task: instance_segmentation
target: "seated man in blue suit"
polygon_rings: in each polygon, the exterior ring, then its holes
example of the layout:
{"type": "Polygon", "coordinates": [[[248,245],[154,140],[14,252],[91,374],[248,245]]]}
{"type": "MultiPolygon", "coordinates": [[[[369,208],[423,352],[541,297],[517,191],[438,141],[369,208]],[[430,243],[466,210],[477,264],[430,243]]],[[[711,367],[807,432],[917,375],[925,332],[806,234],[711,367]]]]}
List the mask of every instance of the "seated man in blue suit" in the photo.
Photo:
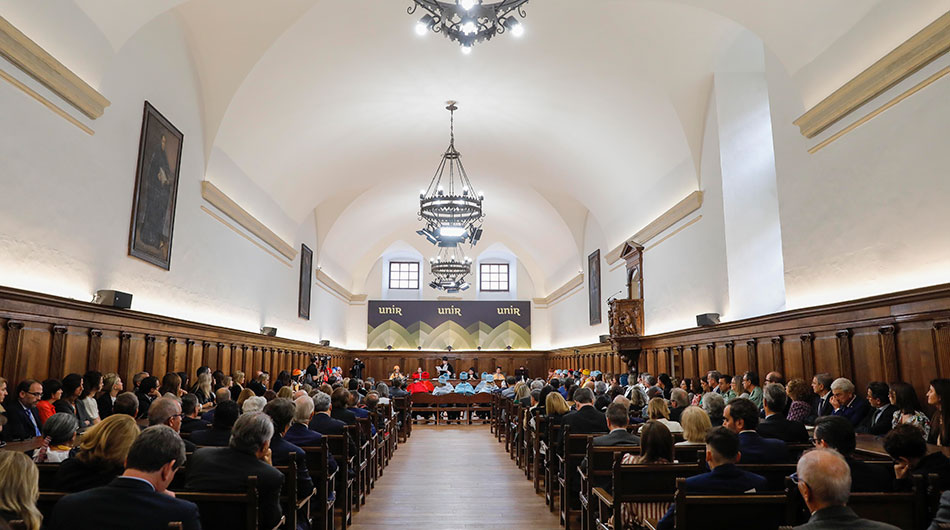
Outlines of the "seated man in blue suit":
{"type": "Polygon", "coordinates": [[[185,460],[185,448],[182,439],[173,429],[165,425],[155,425],[144,430],[130,447],[124,473],[107,485],[66,496],[57,502],[51,516],[43,527],[53,530],[95,530],[127,525],[142,529],[166,530],[170,522],[181,522],[184,530],[197,530],[201,528],[198,509],[194,503],[174,498],[166,489],[185,460]]]}
{"type": "MultiPolygon", "coordinates": [[[[710,430],[706,437],[706,462],[712,471],[691,477],[686,480],[686,491],[691,493],[728,494],[753,493],[763,490],[767,487],[767,480],[762,476],[741,470],[734,465],[744,456],[741,452],[739,437],[732,431],[724,427],[719,427],[710,430]]],[[[668,530],[674,527],[674,509],[672,505],[656,527],[660,530],[668,530]]],[[[755,407],[750,401],[750,406],[755,407]]]]}
{"type": "MultiPolygon", "coordinates": [[[[302,396],[294,400],[295,408],[292,424],[284,435],[284,440],[298,447],[310,447],[322,445],[322,434],[310,429],[308,426],[314,415],[314,406],[313,399],[308,396],[302,396]]],[[[332,473],[336,471],[338,467],[337,462],[328,451],[328,473],[332,473]]]]}
{"type": "Polygon", "coordinates": [[[831,404],[834,409],[832,414],[838,416],[842,416],[848,419],[854,427],[859,426],[869,412],[870,408],[868,401],[855,393],[855,386],[851,381],[845,378],[838,378],[831,384],[832,396],[830,400],[831,404]]]}
{"type": "Polygon", "coordinates": [[[724,416],[723,426],[737,434],[739,439],[740,449],[743,456],[743,463],[756,464],[784,463],[788,461],[788,450],[785,442],[779,439],[763,438],[756,431],[759,421],[759,411],[757,406],[751,401],[745,398],[736,398],[729,402],[724,411],[724,416]]]}

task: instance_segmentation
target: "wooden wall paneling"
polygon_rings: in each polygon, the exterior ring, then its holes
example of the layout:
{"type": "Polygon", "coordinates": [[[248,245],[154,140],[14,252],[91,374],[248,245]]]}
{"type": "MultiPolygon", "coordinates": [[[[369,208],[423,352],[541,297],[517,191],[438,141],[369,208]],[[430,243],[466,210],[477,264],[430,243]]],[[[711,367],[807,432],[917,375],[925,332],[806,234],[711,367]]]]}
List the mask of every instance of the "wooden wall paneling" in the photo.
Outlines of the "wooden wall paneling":
{"type": "Polygon", "coordinates": [[[745,339],[740,339],[735,341],[734,352],[734,365],[732,373],[729,375],[740,375],[749,369],[749,346],[745,339]]]}
{"type": "Polygon", "coordinates": [[[758,373],[760,373],[759,356],[756,338],[746,340],[747,350],[747,370],[758,373]]]}
{"type": "Polygon", "coordinates": [[[88,354],[90,337],[88,328],[84,326],[67,326],[67,331],[65,337],[64,351],[65,373],[78,373],[82,374],[91,369],[88,364],[88,354]]]}
{"type": "MultiPolygon", "coordinates": [[[[5,368],[6,347],[7,331],[7,325],[8,319],[0,318],[0,376],[6,377],[5,368]]],[[[11,382],[8,386],[15,384],[11,382]]]]}
{"type": "Polygon", "coordinates": [[[226,374],[228,373],[228,369],[230,365],[230,347],[222,342],[217,342],[217,353],[216,368],[226,374]]]}
{"type": "MultiPolygon", "coordinates": [[[[884,377],[885,382],[902,381],[898,361],[898,354],[897,350],[896,337],[897,328],[893,325],[886,325],[878,328],[880,347],[884,377]]],[[[910,331],[905,332],[902,328],[902,338],[909,337],[911,333],[910,331]]]]}
{"type": "Polygon", "coordinates": [[[26,321],[22,331],[22,342],[20,358],[22,363],[18,370],[23,377],[43,381],[49,372],[49,364],[52,345],[52,325],[36,322],[26,321]]]}
{"type": "MultiPolygon", "coordinates": [[[[895,368],[897,369],[899,380],[909,382],[915,386],[921,401],[925,401],[925,396],[930,380],[936,378],[940,370],[938,360],[934,354],[933,332],[934,328],[933,322],[923,321],[902,322],[892,334],[895,343],[893,348],[896,358],[895,368]]],[[[882,349],[885,353],[885,370],[887,370],[887,352],[889,347],[882,342],[882,349]]],[[[886,337],[882,331],[882,341],[886,341],[886,337]]]]}
{"type": "Polygon", "coordinates": [[[785,365],[785,360],[783,346],[784,339],[780,336],[775,336],[770,339],[771,345],[771,370],[780,372],[784,375],[789,373],[785,365]]]}
{"type": "Polygon", "coordinates": [[[840,338],[837,333],[846,330],[815,332],[812,343],[813,347],[813,353],[815,364],[815,373],[840,374],[840,363],[838,355],[840,338]]]}
{"type": "Polygon", "coordinates": [[[716,345],[714,342],[710,342],[705,345],[705,351],[700,363],[700,372],[707,372],[715,368],[715,351],[716,345]]]}
{"type": "Polygon", "coordinates": [[[204,340],[206,341],[202,341],[201,364],[200,366],[208,366],[213,372],[217,367],[217,357],[215,344],[210,341],[204,340]]]}
{"type": "MultiPolygon", "coordinates": [[[[835,334],[837,338],[837,355],[838,365],[837,376],[844,377],[854,381],[852,346],[852,333],[850,329],[837,330],[835,334]]],[[[835,372],[831,372],[833,376],[835,372]]]]}
{"type": "Polygon", "coordinates": [[[673,377],[682,377],[682,366],[677,367],[675,361],[672,357],[672,350],[668,347],[663,347],[660,352],[660,366],[663,370],[665,372],[673,377]]]}
{"type": "Polygon", "coordinates": [[[145,352],[144,357],[143,370],[156,377],[157,377],[160,381],[164,374],[164,367],[160,371],[158,364],[158,360],[155,352],[157,337],[154,335],[148,334],[144,336],[145,344],[145,352]]]}
{"type": "Polygon", "coordinates": [[[5,333],[3,365],[2,372],[3,377],[8,380],[8,387],[12,387],[20,380],[25,377],[25,364],[21,362],[22,350],[22,341],[24,322],[15,320],[8,320],[5,325],[5,333]],[[22,373],[20,367],[22,363],[24,366],[24,370],[22,373]]]}
{"type": "Polygon", "coordinates": [[[178,349],[178,338],[169,336],[166,340],[166,346],[167,352],[165,370],[166,373],[171,372],[177,372],[182,371],[179,364],[184,365],[180,361],[180,357],[178,349]]]}
{"type": "Polygon", "coordinates": [[[704,368],[700,361],[699,348],[699,344],[692,344],[688,346],[689,350],[689,356],[693,365],[698,373],[704,373],[704,368]]]}
{"type": "Polygon", "coordinates": [[[938,375],[941,379],[950,377],[950,320],[940,320],[933,323],[933,341],[934,343],[933,350],[935,358],[935,363],[938,368],[938,375]]]}
{"type": "Polygon", "coordinates": [[[816,373],[815,369],[814,346],[814,335],[811,333],[803,333],[799,335],[800,345],[800,355],[802,363],[802,372],[801,376],[806,383],[810,383],[816,373]]]}
{"type": "Polygon", "coordinates": [[[102,359],[102,330],[93,328],[89,330],[89,334],[87,364],[89,370],[95,370],[105,374],[102,359]]]}
{"type": "MultiPolygon", "coordinates": [[[[729,345],[725,342],[718,342],[715,347],[714,354],[714,365],[710,370],[714,369],[718,370],[722,373],[728,373],[725,367],[728,366],[729,345]]],[[[708,371],[701,374],[704,376],[708,371]]]]}
{"type": "Polygon", "coordinates": [[[851,348],[851,371],[852,377],[848,378],[860,387],[871,381],[882,381],[886,379],[884,364],[884,356],[879,325],[854,327],[850,338],[851,348]]]}
{"type": "Polygon", "coordinates": [[[132,384],[133,370],[131,366],[131,344],[132,334],[127,332],[121,332],[119,336],[120,342],[118,360],[118,374],[121,379],[127,383],[130,390],[133,388],[132,384]]]}
{"type": "MultiPolygon", "coordinates": [[[[720,370],[720,373],[735,374],[735,364],[734,341],[728,341],[724,344],[726,351],[726,363],[722,370],[720,370]]],[[[705,374],[701,374],[704,378],[705,374]]]]}
{"type": "MultiPolygon", "coordinates": [[[[248,348],[246,344],[236,344],[232,346],[232,364],[231,373],[238,371],[244,372],[245,360],[248,348]]],[[[248,382],[246,378],[244,382],[248,382]]]]}
{"type": "MultiPolygon", "coordinates": [[[[100,370],[103,374],[110,373],[114,373],[118,374],[119,357],[119,353],[121,341],[120,336],[121,331],[115,330],[102,330],[102,335],[100,341],[100,354],[99,356],[100,370]]],[[[123,379],[124,383],[127,380],[123,379]]]]}
{"type": "Polygon", "coordinates": [[[685,347],[682,345],[678,345],[673,348],[674,352],[674,358],[679,360],[682,367],[682,377],[695,377],[695,373],[698,371],[698,367],[694,363],[691,355],[685,354],[685,347]]]}
{"type": "MultiPolygon", "coordinates": [[[[62,379],[65,374],[65,354],[66,336],[68,328],[62,325],[54,325],[52,328],[52,340],[49,364],[49,369],[46,375],[49,378],[62,379]]],[[[41,380],[46,379],[40,373],[34,377],[41,377],[41,380]]]]}

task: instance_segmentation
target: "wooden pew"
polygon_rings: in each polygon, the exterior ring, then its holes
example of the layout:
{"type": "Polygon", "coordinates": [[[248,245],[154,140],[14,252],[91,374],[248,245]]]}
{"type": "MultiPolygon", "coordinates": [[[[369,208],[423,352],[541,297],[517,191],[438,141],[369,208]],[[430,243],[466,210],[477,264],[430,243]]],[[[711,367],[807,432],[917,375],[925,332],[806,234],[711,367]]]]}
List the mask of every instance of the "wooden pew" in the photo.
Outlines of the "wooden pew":
{"type": "Polygon", "coordinates": [[[407,441],[411,433],[412,418],[411,413],[411,396],[399,397],[391,398],[396,415],[399,427],[398,432],[398,439],[399,443],[407,441]]]}
{"type": "Polygon", "coordinates": [[[558,467],[557,442],[559,438],[562,424],[548,421],[546,441],[542,442],[542,446],[545,454],[545,476],[544,480],[545,500],[552,514],[556,509],[556,505],[555,500],[559,493],[557,477],[558,477],[558,467]]]}
{"type": "Polygon", "coordinates": [[[767,481],[767,491],[771,492],[784,491],[786,488],[786,478],[796,472],[796,464],[743,464],[741,461],[735,466],[742,470],[763,476],[767,481]]]}
{"type": "Polygon", "coordinates": [[[375,480],[377,477],[376,469],[378,453],[378,432],[373,435],[373,427],[370,418],[357,418],[357,426],[359,430],[361,445],[361,483],[364,496],[363,502],[365,503],[365,496],[369,494],[375,485],[375,480]]]}
{"type": "Polygon", "coordinates": [[[356,486],[355,476],[350,476],[350,470],[355,470],[356,459],[350,452],[350,441],[348,435],[324,435],[328,448],[338,465],[336,488],[336,507],[340,510],[342,519],[341,526],[344,530],[351,523],[353,510],[353,491],[356,486]]]}
{"type": "Polygon", "coordinates": [[[574,481],[579,480],[577,473],[577,468],[586,455],[587,446],[590,438],[607,434],[607,432],[587,434],[571,434],[569,426],[563,426],[564,443],[563,454],[558,454],[559,468],[558,479],[560,500],[559,504],[560,508],[559,513],[561,521],[566,530],[571,530],[571,520],[573,516],[581,516],[580,496],[574,494],[574,481]]]}
{"type": "Polygon", "coordinates": [[[674,502],[675,528],[679,530],[701,527],[705,530],[733,530],[736,526],[736,520],[732,517],[710,517],[711,512],[731,514],[741,514],[742,521],[756,521],[756,527],[765,530],[773,530],[788,523],[789,508],[792,504],[790,493],[786,492],[773,494],[763,493],[728,495],[688,494],[685,487],[686,478],[677,478],[674,502]]]}
{"type": "MultiPolygon", "coordinates": [[[[210,528],[214,526],[212,522],[220,523],[220,515],[226,513],[243,512],[244,528],[251,529],[259,529],[258,516],[259,508],[258,501],[257,476],[250,476],[247,480],[247,490],[243,493],[217,493],[184,491],[176,492],[176,498],[190,501],[198,505],[203,527],[210,528]]],[[[279,528],[283,523],[283,519],[274,529],[279,528]]]]}
{"type": "Polygon", "coordinates": [[[542,445],[543,443],[546,451],[547,446],[545,441],[548,434],[548,424],[550,420],[547,416],[536,416],[535,422],[532,451],[533,452],[532,469],[533,482],[536,495],[541,492],[541,480],[544,474],[543,469],[545,461],[545,456],[542,452],[542,445]]]}
{"type": "Polygon", "coordinates": [[[428,393],[416,393],[411,396],[410,421],[412,423],[420,422],[424,424],[437,424],[439,416],[438,405],[438,397],[428,393]],[[429,417],[422,419],[416,419],[421,414],[427,414],[429,417]]]}
{"type": "Polygon", "coordinates": [[[478,422],[485,424],[494,425],[493,420],[494,409],[493,405],[494,393],[481,392],[469,397],[470,398],[469,419],[469,425],[477,421],[472,417],[477,413],[479,416],[478,422]]]}
{"type": "Polygon", "coordinates": [[[302,447],[307,456],[308,469],[316,489],[314,496],[310,505],[310,516],[314,530],[331,530],[335,527],[334,506],[335,502],[331,493],[335,491],[335,479],[338,471],[329,474],[327,466],[328,449],[326,438],[322,438],[320,446],[312,446],[302,447]]]}
{"type": "MultiPolygon", "coordinates": [[[[695,463],[659,464],[622,464],[620,458],[615,458],[612,479],[613,492],[609,492],[604,488],[596,487],[592,489],[592,501],[596,500],[597,505],[593,515],[597,530],[605,530],[609,528],[608,522],[612,517],[616,527],[622,520],[622,505],[626,503],[661,503],[668,505],[673,503],[676,490],[676,480],[701,473],[701,468],[695,463]]],[[[728,519],[734,522],[733,517],[728,519]]]]}
{"type": "Polygon", "coordinates": [[[593,508],[597,501],[593,496],[593,490],[596,486],[612,492],[612,476],[615,461],[620,460],[625,453],[640,454],[640,446],[625,445],[617,446],[594,446],[592,436],[588,443],[586,462],[586,466],[579,466],[581,485],[580,495],[582,528],[586,530],[594,528],[596,523],[595,512],[593,508]]]}
{"type": "MultiPolygon", "coordinates": [[[[860,517],[893,525],[903,529],[920,530],[927,528],[935,513],[928,506],[928,479],[918,473],[912,476],[912,490],[907,492],[871,492],[851,493],[848,504],[860,517]]],[[[791,480],[787,478],[786,487],[790,494],[791,513],[788,524],[795,525],[802,524],[808,520],[808,511],[797,487],[791,480]]],[[[937,475],[930,475],[932,483],[936,483],[937,475]]]]}

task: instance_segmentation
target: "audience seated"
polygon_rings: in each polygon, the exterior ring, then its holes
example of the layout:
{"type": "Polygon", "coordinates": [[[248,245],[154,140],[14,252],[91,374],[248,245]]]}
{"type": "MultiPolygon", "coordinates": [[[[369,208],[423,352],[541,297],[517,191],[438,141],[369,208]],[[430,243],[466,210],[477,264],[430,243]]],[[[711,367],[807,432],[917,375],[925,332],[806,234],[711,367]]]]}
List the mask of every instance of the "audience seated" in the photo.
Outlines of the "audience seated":
{"type": "MultiPolygon", "coordinates": [[[[611,403],[607,408],[605,415],[609,433],[605,435],[594,437],[592,442],[594,446],[640,445],[640,437],[628,432],[626,428],[629,422],[628,408],[624,405],[620,403],[611,403]]],[[[555,392],[550,395],[561,395],[555,392]]]]}
{"type": "Polygon", "coordinates": [[[556,425],[560,424],[564,415],[570,411],[570,408],[562,395],[558,392],[552,392],[547,395],[545,406],[545,411],[549,422],[556,425]]]}
{"type": "Polygon", "coordinates": [[[669,412],[669,419],[674,422],[680,423],[681,421],[680,417],[686,407],[690,405],[687,391],[681,388],[675,388],[671,390],[671,394],[669,412]]]}
{"type": "Polygon", "coordinates": [[[741,383],[743,391],[748,394],[748,399],[754,403],[757,408],[762,408],[763,392],[759,382],[759,377],[757,373],[752,371],[746,371],[741,378],[741,383]]]}
{"type": "Polygon", "coordinates": [[[103,377],[101,373],[97,371],[89,371],[83,377],[83,388],[75,404],[79,417],[80,425],[84,428],[95,424],[100,421],[100,417],[96,397],[103,386],[103,377]]]}
{"type": "Polygon", "coordinates": [[[75,415],[80,422],[80,428],[85,429],[89,424],[84,424],[76,406],[76,402],[79,398],[83,390],[83,379],[80,374],[72,373],[67,375],[62,379],[63,391],[61,398],[53,403],[55,412],[69,413],[75,415]]]}
{"type": "Polygon", "coordinates": [[[927,446],[920,430],[912,425],[897,425],[884,437],[884,449],[895,462],[895,490],[900,491],[911,489],[911,474],[937,474],[939,478],[937,487],[939,491],[950,489],[950,459],[940,452],[927,454],[927,446]]]}
{"type": "Polygon", "coordinates": [[[40,530],[43,518],[36,506],[39,495],[39,473],[37,467],[26,454],[13,451],[0,451],[0,521],[23,520],[26,530],[40,530]]]}
{"type": "MultiPolygon", "coordinates": [[[[225,387],[221,387],[214,391],[214,404],[219,405],[224,402],[231,400],[231,393],[229,388],[225,387]]],[[[200,419],[209,424],[213,423],[216,407],[201,414],[200,419]]]]}
{"type": "Polygon", "coordinates": [[[5,406],[8,422],[1,433],[3,441],[9,441],[30,439],[41,435],[41,420],[36,404],[43,395],[43,388],[41,383],[29,379],[20,382],[8,396],[5,406]]]}
{"type": "MultiPolygon", "coordinates": [[[[583,388],[576,391],[574,396],[577,409],[563,416],[561,425],[569,427],[570,434],[586,434],[604,432],[608,432],[607,424],[605,414],[596,410],[593,405],[594,398],[592,390],[583,388]]],[[[563,428],[560,433],[560,438],[558,444],[560,448],[559,452],[563,452],[564,442],[564,432],[563,428]]]]}
{"type": "Polygon", "coordinates": [[[857,432],[883,436],[892,428],[893,424],[894,414],[898,409],[890,400],[890,390],[887,384],[882,382],[869,382],[867,390],[867,399],[870,406],[870,410],[861,423],[856,429],[857,432]]]}
{"type": "Polygon", "coordinates": [[[336,388],[331,395],[332,410],[331,408],[331,417],[341,421],[348,425],[356,425],[356,415],[351,411],[347,409],[351,395],[348,390],[341,388],[336,388]]]}
{"type": "MultiPolygon", "coordinates": [[[[153,401],[149,409],[148,419],[150,426],[159,425],[168,425],[174,432],[179,433],[182,421],[182,411],[181,406],[177,398],[169,397],[162,397],[153,401]]],[[[187,440],[184,440],[185,450],[192,453],[196,448],[195,444],[187,440]]]]}
{"type": "Polygon", "coordinates": [[[118,395],[113,405],[113,414],[122,414],[130,416],[134,418],[138,415],[139,404],[137,396],[132,392],[123,392],[118,395]]]}
{"type": "MultiPolygon", "coordinates": [[[[641,448],[639,456],[629,453],[623,455],[621,464],[670,464],[675,462],[674,458],[673,437],[666,425],[655,420],[649,420],[644,425],[641,431],[641,448]]],[[[658,520],[671,507],[669,502],[636,502],[634,503],[624,503],[621,508],[622,528],[636,528],[642,525],[644,519],[658,520]]]]}
{"type": "Polygon", "coordinates": [[[869,412],[870,407],[866,399],[858,396],[855,392],[854,384],[849,380],[845,378],[838,378],[831,384],[832,394],[831,403],[834,410],[831,414],[843,416],[849,420],[855,426],[859,426],[869,412]]]}
{"type": "MultiPolygon", "coordinates": [[[[311,447],[320,445],[323,435],[309,428],[309,424],[314,416],[314,399],[307,396],[301,396],[294,401],[294,412],[292,424],[282,438],[288,442],[298,447],[311,447]]],[[[331,474],[337,469],[338,465],[336,461],[328,451],[328,473],[331,474]]]]}
{"type": "Polygon", "coordinates": [[[323,392],[319,392],[313,397],[314,409],[315,413],[309,424],[310,429],[323,435],[344,435],[346,425],[343,421],[335,419],[331,415],[333,406],[331,396],[323,392]]]}
{"type": "Polygon", "coordinates": [[[129,448],[125,471],[107,485],[68,495],[57,502],[47,526],[48,530],[96,530],[121,527],[125,524],[146,530],[166,530],[170,522],[181,522],[184,530],[199,530],[201,525],[197,506],[193,503],[177,499],[166,489],[185,460],[185,447],[177,433],[169,427],[162,424],[146,428],[129,448]]]}
{"type": "Polygon", "coordinates": [[[725,409],[723,426],[737,434],[744,463],[761,464],[788,462],[788,451],[785,442],[777,439],[763,438],[756,430],[759,420],[758,409],[751,400],[743,398],[736,398],[729,402],[725,409]]]}
{"type": "MultiPolygon", "coordinates": [[[[293,420],[295,412],[295,406],[293,402],[284,398],[276,398],[265,406],[264,413],[271,418],[274,425],[274,433],[271,439],[270,446],[272,457],[272,465],[289,466],[291,453],[295,454],[295,458],[297,469],[297,490],[299,499],[305,497],[314,491],[314,488],[307,465],[306,453],[298,446],[288,441],[284,437],[293,420]]],[[[285,385],[281,389],[290,387],[285,385]]]]}
{"type": "Polygon", "coordinates": [[[182,419],[180,431],[186,433],[190,433],[199,430],[205,430],[210,428],[210,422],[206,422],[198,417],[198,412],[199,406],[197,398],[194,394],[188,393],[183,395],[181,399],[182,419]]]}
{"type": "Polygon", "coordinates": [[[139,402],[139,409],[137,417],[142,418],[146,418],[152,401],[160,397],[158,389],[159,383],[157,378],[153,376],[148,376],[141,381],[135,394],[139,402]]]}
{"type": "Polygon", "coordinates": [[[950,405],[945,410],[943,403],[950,403],[950,379],[935,379],[930,382],[927,394],[927,403],[936,409],[932,420],[930,434],[927,442],[942,446],[946,446],[950,445],[950,405]]]}
{"type": "Polygon", "coordinates": [[[851,489],[851,477],[848,464],[840,454],[830,449],[816,449],[807,452],[798,460],[796,473],[793,478],[797,484],[800,493],[811,514],[808,522],[794,528],[798,530],[835,530],[853,528],[867,530],[897,530],[891,525],[859,518],[855,512],[846,506],[851,489]]]}
{"type": "Polygon", "coordinates": [[[913,425],[919,428],[924,434],[925,439],[929,437],[930,425],[930,421],[926,414],[922,412],[916,393],[912,385],[904,382],[895,382],[890,385],[890,390],[889,397],[891,402],[896,408],[892,417],[892,428],[900,424],[906,424],[913,425]]]}
{"type": "MultiPolygon", "coordinates": [[[[725,427],[711,429],[706,439],[706,461],[711,471],[707,473],[697,475],[686,479],[686,490],[690,493],[736,494],[760,491],[766,488],[768,482],[762,476],[739,469],[735,464],[742,460],[739,437],[731,430],[725,427]]],[[[674,525],[674,516],[673,509],[671,506],[657,525],[657,529],[672,529],[674,525]]],[[[726,422],[729,422],[729,410],[731,405],[740,399],[735,399],[726,409],[726,422]]],[[[755,408],[751,401],[742,399],[747,402],[751,407],[755,408]]]]}
{"type": "Polygon", "coordinates": [[[723,419],[723,414],[726,403],[726,401],[722,394],[718,392],[707,392],[702,399],[702,407],[708,416],[712,427],[717,427],[722,425],[723,419]]]}
{"type": "Polygon", "coordinates": [[[706,436],[712,425],[708,415],[703,409],[697,406],[690,406],[685,409],[681,416],[681,424],[683,428],[684,441],[677,443],[676,446],[704,445],[706,436]]]}
{"type": "Polygon", "coordinates": [[[108,373],[103,376],[103,383],[102,390],[97,398],[97,405],[99,412],[100,418],[104,419],[114,413],[113,408],[118,395],[123,391],[123,383],[120,377],[115,373],[108,373]]]}
{"type": "Polygon", "coordinates": [[[217,407],[215,422],[209,429],[196,430],[191,432],[190,437],[191,442],[198,446],[209,446],[224,447],[229,445],[233,426],[238,419],[239,414],[237,403],[229,400],[223,403],[217,407]]]}
{"type": "Polygon", "coordinates": [[[804,423],[809,417],[813,416],[813,411],[811,403],[811,390],[808,385],[804,380],[796,378],[789,381],[786,387],[786,393],[790,402],[788,405],[788,411],[786,415],[786,419],[804,423]]]}
{"type": "Polygon", "coordinates": [[[941,530],[948,527],[950,524],[950,491],[945,491],[940,496],[938,509],[934,519],[928,529],[929,530],[941,530]]]}
{"type": "MultiPolygon", "coordinates": [[[[280,491],[284,480],[283,474],[271,465],[272,455],[270,445],[274,432],[274,425],[270,418],[262,413],[249,413],[241,416],[234,425],[228,447],[202,448],[195,452],[187,467],[185,488],[195,491],[240,492],[246,491],[248,476],[257,476],[261,528],[273,528],[281,519],[280,491]]],[[[230,530],[243,527],[243,513],[229,513],[225,511],[210,510],[202,514],[202,527],[206,530],[230,530]]]]}
{"type": "Polygon", "coordinates": [[[819,417],[832,414],[834,408],[831,402],[832,395],[831,386],[834,379],[829,373],[821,373],[814,376],[811,384],[814,395],[812,406],[812,415],[806,420],[806,424],[813,424],[816,418],[819,417]]]}
{"type": "Polygon", "coordinates": [[[854,428],[848,420],[842,417],[834,416],[825,416],[817,419],[814,434],[816,447],[833,449],[839,452],[845,459],[848,464],[852,480],[852,492],[885,492],[893,490],[894,474],[892,469],[871,465],[853,457],[856,446],[856,440],[854,428]]]}
{"type": "Polygon", "coordinates": [[[84,432],[78,450],[74,456],[63,461],[57,471],[55,478],[56,488],[61,491],[76,492],[109,484],[116,477],[122,473],[129,449],[141,431],[133,418],[124,414],[114,414],[84,432]]]}
{"type": "Polygon", "coordinates": [[[245,400],[241,408],[241,412],[246,414],[249,413],[262,412],[268,401],[265,397],[259,396],[252,396],[245,400]]]}
{"type": "Polygon", "coordinates": [[[53,403],[61,399],[62,393],[62,385],[60,381],[56,379],[47,379],[42,383],[43,391],[41,398],[36,404],[40,417],[41,423],[46,423],[44,422],[56,412],[53,403]]]}
{"type": "Polygon", "coordinates": [[[44,437],[49,438],[49,444],[42,461],[53,463],[58,463],[67,459],[75,444],[76,435],[79,427],[79,423],[76,417],[67,413],[56,413],[49,418],[43,425],[42,433],[44,437]]]}
{"type": "Polygon", "coordinates": [[[669,409],[666,400],[661,397],[655,397],[649,400],[647,408],[647,419],[658,421],[666,426],[672,433],[681,433],[683,430],[682,426],[677,422],[669,420],[669,409]]]}
{"type": "Polygon", "coordinates": [[[805,443],[809,441],[809,436],[802,422],[788,420],[782,412],[785,408],[787,396],[781,384],[768,383],[763,390],[763,402],[765,418],[760,421],[756,430],[761,437],[778,439],[788,443],[805,443]]]}

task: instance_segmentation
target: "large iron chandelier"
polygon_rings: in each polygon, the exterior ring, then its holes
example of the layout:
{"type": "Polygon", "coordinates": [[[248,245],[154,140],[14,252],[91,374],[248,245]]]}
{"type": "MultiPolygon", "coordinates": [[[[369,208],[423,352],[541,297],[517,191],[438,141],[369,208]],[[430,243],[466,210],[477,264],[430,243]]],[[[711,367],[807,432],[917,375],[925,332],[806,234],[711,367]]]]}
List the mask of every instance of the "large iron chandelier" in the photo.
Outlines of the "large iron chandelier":
{"type": "Polygon", "coordinates": [[[460,44],[464,53],[469,53],[476,43],[489,40],[496,35],[509,32],[517,38],[524,34],[524,27],[516,15],[525,18],[524,6],[529,0],[413,0],[414,4],[407,11],[413,15],[420,6],[426,13],[416,25],[416,34],[423,35],[430,31],[443,33],[447,38],[460,44]]]}
{"type": "Polygon", "coordinates": [[[470,285],[464,278],[471,272],[472,259],[463,256],[460,250],[457,246],[453,248],[442,248],[438,257],[430,259],[430,269],[435,278],[429,285],[435,289],[443,290],[449,293],[455,293],[469,289],[470,285]]]}
{"type": "Polygon", "coordinates": [[[449,101],[446,108],[450,113],[450,143],[428,187],[420,192],[420,202],[419,219],[425,222],[425,227],[416,232],[438,247],[454,247],[467,242],[474,246],[480,239],[482,232],[481,224],[484,217],[482,206],[484,194],[480,192],[476,194],[460,160],[460,154],[456,149],[454,143],[454,112],[458,108],[455,101],[449,101]]]}

